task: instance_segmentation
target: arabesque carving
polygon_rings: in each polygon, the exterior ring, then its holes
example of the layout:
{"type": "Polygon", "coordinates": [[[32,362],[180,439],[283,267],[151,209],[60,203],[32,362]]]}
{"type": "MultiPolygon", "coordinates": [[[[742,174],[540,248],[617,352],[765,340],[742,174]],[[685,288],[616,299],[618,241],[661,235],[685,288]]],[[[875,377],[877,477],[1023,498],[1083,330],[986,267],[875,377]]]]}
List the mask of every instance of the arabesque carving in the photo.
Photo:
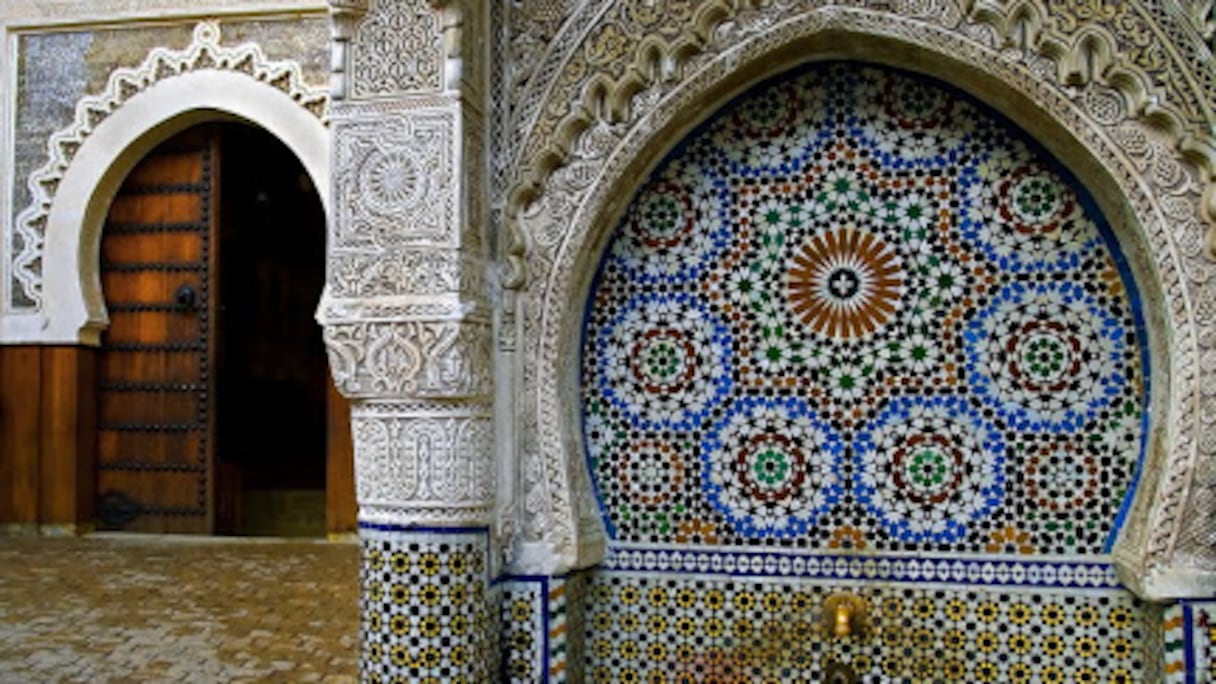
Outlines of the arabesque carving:
{"type": "Polygon", "coordinates": [[[434,321],[392,320],[331,323],[325,327],[324,338],[329,354],[331,372],[338,388],[349,397],[406,397],[485,398],[491,393],[492,381],[489,326],[487,322],[446,320],[434,321]]]}
{"type": "MultiPolygon", "coordinates": [[[[964,33],[984,25],[995,31],[999,48],[1015,47],[1027,55],[1042,55],[1058,65],[1052,80],[1063,88],[1098,80],[1116,87],[1130,100],[1133,113],[1168,132],[1180,153],[1198,165],[1205,175],[1205,218],[1216,226],[1216,136],[1211,127],[1216,118],[1216,66],[1195,25],[1183,23],[1156,2],[1106,3],[1096,5],[1079,0],[966,0],[955,2],[830,3],[819,0],[772,2],[787,14],[823,8],[874,5],[877,12],[923,20],[964,33]]],[[[629,111],[635,94],[661,83],[680,79],[687,62],[711,46],[716,31],[766,4],[755,0],[715,0],[700,3],[639,1],[618,3],[586,2],[546,51],[544,63],[523,72],[527,86],[504,103],[512,122],[526,132],[521,145],[501,152],[515,173],[504,189],[508,224],[534,200],[550,174],[565,164],[580,136],[599,120],[612,124],[632,118],[629,111]]],[[[517,270],[522,264],[512,255],[509,264],[517,270]]],[[[527,240],[511,234],[512,244],[527,240]]]]}
{"type": "Polygon", "coordinates": [[[335,298],[357,298],[378,296],[459,294],[474,298],[483,296],[488,291],[483,260],[457,250],[445,250],[425,248],[411,248],[387,254],[376,252],[350,251],[331,254],[329,261],[331,295],[335,298]]]}
{"type": "Polygon", "coordinates": [[[351,60],[353,75],[350,92],[353,97],[382,97],[412,92],[440,90],[443,86],[444,54],[439,20],[426,0],[371,0],[371,6],[354,31],[351,60]]]}
{"type": "Polygon", "coordinates": [[[370,403],[361,405],[352,413],[352,434],[359,458],[356,464],[356,489],[362,520],[392,524],[467,525],[485,525],[489,522],[494,480],[491,408],[483,403],[445,407],[429,406],[424,408],[399,412],[393,404],[370,403]]]}
{"type": "Polygon", "coordinates": [[[15,291],[9,303],[10,310],[22,313],[40,311],[44,304],[42,295],[44,235],[49,212],[59,185],[77,152],[96,128],[112,114],[155,84],[182,74],[207,70],[220,70],[244,74],[282,92],[323,122],[327,122],[329,98],[324,88],[315,88],[306,83],[299,65],[292,61],[269,61],[258,45],[250,43],[232,47],[222,46],[218,23],[207,21],[195,26],[192,43],[183,50],[157,48],[151,51],[139,67],[118,69],[111,74],[104,92],[84,98],[77,102],[74,123],[52,135],[47,144],[48,161],[31,175],[27,182],[32,198],[30,203],[16,218],[11,274],[24,299],[34,305],[23,304],[23,298],[15,291]]]}
{"type": "Polygon", "coordinates": [[[458,209],[456,203],[458,192],[452,140],[456,116],[449,108],[408,110],[396,116],[380,116],[355,119],[342,118],[335,121],[335,158],[339,171],[335,179],[335,205],[339,216],[333,231],[336,249],[369,248],[392,251],[409,245],[426,244],[453,245],[456,239],[458,209]]]}

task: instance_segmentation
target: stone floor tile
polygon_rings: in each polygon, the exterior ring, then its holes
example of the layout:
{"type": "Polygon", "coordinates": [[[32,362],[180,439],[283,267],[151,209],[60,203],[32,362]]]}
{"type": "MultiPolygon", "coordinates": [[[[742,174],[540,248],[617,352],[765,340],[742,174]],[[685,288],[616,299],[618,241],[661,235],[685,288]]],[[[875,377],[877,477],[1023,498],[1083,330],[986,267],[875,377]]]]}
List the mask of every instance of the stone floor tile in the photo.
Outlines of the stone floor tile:
{"type": "Polygon", "coordinates": [[[352,544],[207,539],[132,535],[96,535],[80,538],[0,537],[0,683],[58,681],[105,682],[140,682],[320,681],[329,684],[351,684],[356,681],[358,613],[358,547],[352,544]]]}

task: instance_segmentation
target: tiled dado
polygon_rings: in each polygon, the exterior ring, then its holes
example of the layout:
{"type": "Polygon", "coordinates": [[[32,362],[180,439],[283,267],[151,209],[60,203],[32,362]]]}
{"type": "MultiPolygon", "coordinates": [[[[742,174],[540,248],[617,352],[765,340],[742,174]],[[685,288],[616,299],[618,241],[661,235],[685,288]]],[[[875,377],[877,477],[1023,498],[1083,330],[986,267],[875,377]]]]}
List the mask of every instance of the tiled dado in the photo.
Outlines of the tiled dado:
{"type": "Polygon", "coordinates": [[[595,684],[630,683],[663,684],[707,683],[754,684],[825,681],[824,673],[843,666],[866,682],[1130,683],[1156,681],[1149,645],[1159,627],[1150,607],[1119,591],[1006,590],[982,588],[926,588],[917,584],[824,583],[785,579],[627,573],[604,571],[593,575],[587,603],[586,676],[595,684]],[[832,592],[844,589],[860,594],[869,606],[870,633],[836,638],[820,624],[824,602],[832,592]]]}
{"type": "Polygon", "coordinates": [[[586,632],[584,617],[591,574],[584,572],[562,577],[511,577],[501,583],[503,652],[505,669],[504,680],[513,684],[533,684],[541,681],[550,684],[577,684],[584,681],[585,638],[586,632]]]}
{"type": "Polygon", "coordinates": [[[361,581],[361,604],[362,682],[393,684],[480,684],[494,680],[498,667],[496,640],[497,629],[491,615],[487,564],[488,536],[484,529],[456,530],[407,529],[361,524],[360,529],[362,548],[361,581]]]}
{"type": "Polygon", "coordinates": [[[1163,622],[1164,630],[1164,676],[1162,680],[1166,684],[1196,684],[1213,682],[1213,659],[1216,653],[1216,601],[1185,601],[1166,609],[1163,622]]]}

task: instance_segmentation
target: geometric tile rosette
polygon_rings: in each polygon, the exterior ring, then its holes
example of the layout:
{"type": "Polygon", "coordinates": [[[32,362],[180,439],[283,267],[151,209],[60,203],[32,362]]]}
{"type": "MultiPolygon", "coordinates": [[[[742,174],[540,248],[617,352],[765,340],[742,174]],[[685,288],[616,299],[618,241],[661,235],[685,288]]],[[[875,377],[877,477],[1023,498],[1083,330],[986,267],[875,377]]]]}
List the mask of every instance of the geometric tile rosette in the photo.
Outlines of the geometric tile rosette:
{"type": "Polygon", "coordinates": [[[885,535],[901,540],[947,542],[961,538],[973,521],[985,519],[1005,499],[1004,476],[1005,447],[1002,434],[968,408],[964,399],[954,395],[900,397],[890,400],[869,427],[855,438],[855,455],[859,467],[853,489],[862,505],[881,522],[885,535]]]}
{"type": "Polygon", "coordinates": [[[843,489],[841,482],[841,443],[834,431],[820,422],[804,402],[793,397],[776,398],[745,397],[736,402],[706,437],[701,454],[723,454],[723,458],[705,458],[703,479],[709,499],[733,526],[746,534],[788,537],[801,535],[840,499],[843,489]]]}
{"type": "Polygon", "coordinates": [[[893,70],[848,63],[819,64],[754,89],[695,130],[641,186],[606,251],[589,300],[582,355],[583,425],[593,478],[612,537],[626,543],[746,546],[760,543],[810,551],[846,548],[904,552],[1103,555],[1108,549],[1135,478],[1144,440],[1146,377],[1143,327],[1132,282],[1112,236],[1074,181],[1018,130],[982,106],[935,81],[893,70]]]}
{"type": "Polygon", "coordinates": [[[672,296],[639,294],[625,304],[619,316],[604,330],[599,359],[602,395],[636,425],[650,429],[685,428],[695,425],[729,389],[729,338],[726,327],[689,295],[681,293],[672,296]]]}
{"type": "Polygon", "coordinates": [[[1075,282],[1014,282],[1002,289],[966,324],[964,342],[967,374],[971,391],[982,403],[996,411],[1004,423],[1016,429],[1062,434],[1079,432],[1121,410],[1117,402],[1129,380],[1128,364],[1124,363],[1126,348],[1135,345],[1134,331],[1124,328],[1119,317],[1105,305],[1108,296],[1096,296],[1075,282]]]}

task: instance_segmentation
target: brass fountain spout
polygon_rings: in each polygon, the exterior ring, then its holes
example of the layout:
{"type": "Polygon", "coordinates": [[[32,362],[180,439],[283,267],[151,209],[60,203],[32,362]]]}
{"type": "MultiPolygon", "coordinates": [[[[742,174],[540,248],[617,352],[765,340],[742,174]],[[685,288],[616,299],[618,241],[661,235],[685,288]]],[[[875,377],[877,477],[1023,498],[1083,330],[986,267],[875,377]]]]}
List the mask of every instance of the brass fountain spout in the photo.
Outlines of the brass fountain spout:
{"type": "Polygon", "coordinates": [[[852,636],[864,637],[869,628],[868,607],[865,599],[854,593],[841,591],[832,594],[825,600],[823,612],[824,629],[837,638],[844,638],[852,636]]]}

